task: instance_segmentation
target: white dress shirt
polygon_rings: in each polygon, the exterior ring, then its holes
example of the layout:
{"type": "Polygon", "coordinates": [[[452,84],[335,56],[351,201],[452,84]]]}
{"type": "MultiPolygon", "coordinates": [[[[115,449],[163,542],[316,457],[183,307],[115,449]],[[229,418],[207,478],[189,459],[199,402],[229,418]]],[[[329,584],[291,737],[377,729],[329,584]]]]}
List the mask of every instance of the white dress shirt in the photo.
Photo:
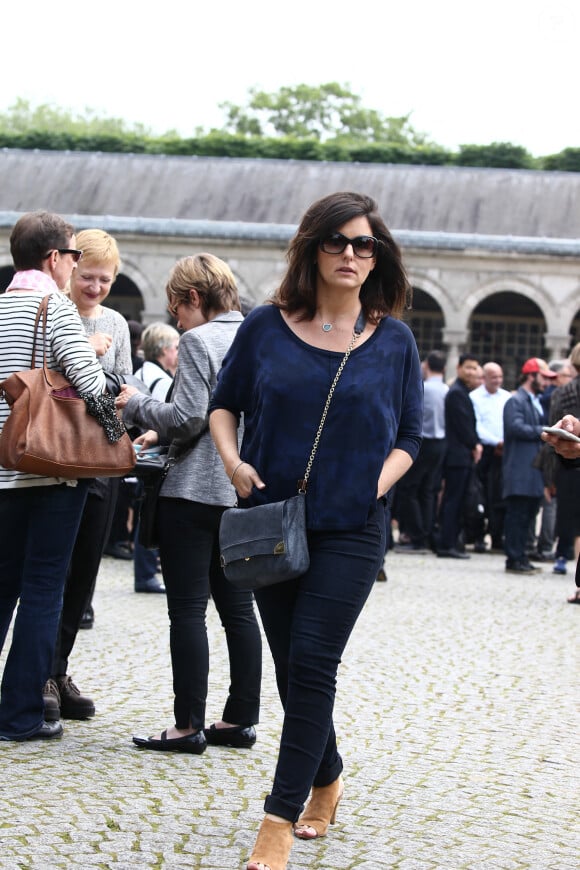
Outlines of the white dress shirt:
{"type": "Polygon", "coordinates": [[[495,446],[504,441],[503,430],[503,409],[506,402],[511,396],[510,392],[502,388],[493,393],[489,392],[483,384],[470,392],[470,398],[474,406],[476,421],[476,430],[481,444],[495,446]]]}

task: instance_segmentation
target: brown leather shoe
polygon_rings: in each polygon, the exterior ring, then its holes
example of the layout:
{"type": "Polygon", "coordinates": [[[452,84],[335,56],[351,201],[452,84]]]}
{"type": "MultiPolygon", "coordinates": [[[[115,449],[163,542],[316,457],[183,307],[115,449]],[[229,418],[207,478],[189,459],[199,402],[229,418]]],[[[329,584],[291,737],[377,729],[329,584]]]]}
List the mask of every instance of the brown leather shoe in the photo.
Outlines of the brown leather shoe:
{"type": "Polygon", "coordinates": [[[78,688],[73,682],[71,677],[67,675],[55,677],[55,681],[60,695],[60,718],[80,720],[90,718],[95,715],[95,704],[91,698],[83,696],[78,688]]]}
{"type": "Polygon", "coordinates": [[[46,683],[43,689],[44,711],[44,722],[55,722],[60,720],[60,696],[57,684],[51,677],[46,683]]]}

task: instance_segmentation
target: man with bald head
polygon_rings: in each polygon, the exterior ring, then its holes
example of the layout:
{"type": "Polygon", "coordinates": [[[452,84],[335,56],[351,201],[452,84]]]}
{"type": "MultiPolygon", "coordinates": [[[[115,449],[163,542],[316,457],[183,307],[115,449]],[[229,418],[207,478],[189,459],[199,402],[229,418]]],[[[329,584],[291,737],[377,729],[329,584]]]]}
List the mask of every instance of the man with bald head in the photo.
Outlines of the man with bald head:
{"type": "MultiPolygon", "coordinates": [[[[482,457],[477,467],[484,491],[486,529],[490,536],[492,549],[503,551],[503,529],[505,508],[502,496],[503,422],[503,408],[511,394],[503,388],[503,370],[497,362],[489,361],[483,365],[483,383],[469,394],[475,410],[477,434],[483,447],[482,457]]],[[[486,548],[482,536],[481,540],[476,541],[474,549],[478,552],[484,552],[486,548]]]]}

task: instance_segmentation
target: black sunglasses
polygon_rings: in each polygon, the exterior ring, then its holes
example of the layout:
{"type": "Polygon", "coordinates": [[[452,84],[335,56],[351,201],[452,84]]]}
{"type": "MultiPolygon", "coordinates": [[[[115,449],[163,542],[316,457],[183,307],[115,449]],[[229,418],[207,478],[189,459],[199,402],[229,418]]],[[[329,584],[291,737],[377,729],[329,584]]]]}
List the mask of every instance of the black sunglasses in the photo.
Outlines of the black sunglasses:
{"type": "Polygon", "coordinates": [[[349,244],[352,246],[354,254],[360,258],[373,258],[376,254],[379,242],[374,236],[362,235],[351,239],[340,233],[336,232],[320,240],[319,246],[322,251],[328,254],[334,255],[341,254],[349,244]]]}
{"type": "Polygon", "coordinates": [[[79,262],[83,254],[82,250],[64,248],[66,249],[57,249],[60,254],[70,254],[72,257],[75,263],[79,262]]]}
{"type": "Polygon", "coordinates": [[[76,249],[62,248],[64,249],[53,249],[47,252],[43,259],[48,258],[51,254],[53,250],[57,250],[59,254],[63,255],[66,254],[70,254],[72,257],[75,263],[79,262],[84,251],[76,249]]]}

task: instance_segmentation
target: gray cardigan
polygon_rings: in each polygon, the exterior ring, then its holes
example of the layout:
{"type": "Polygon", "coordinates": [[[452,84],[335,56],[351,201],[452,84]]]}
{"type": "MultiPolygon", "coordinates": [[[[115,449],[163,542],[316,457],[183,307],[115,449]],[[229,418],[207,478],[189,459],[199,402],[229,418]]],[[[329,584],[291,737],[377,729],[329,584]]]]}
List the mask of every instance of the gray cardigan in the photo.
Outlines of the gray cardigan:
{"type": "Polygon", "coordinates": [[[236,493],[227,476],[208,429],[208,405],[223,359],[233,340],[243,317],[240,312],[232,311],[219,315],[209,322],[185,332],[180,338],[178,364],[170,403],[160,402],[141,392],[130,398],[123,412],[123,419],[127,424],[157,431],[162,440],[173,442],[176,446],[186,443],[205,429],[195,447],[184,454],[170,470],[161,491],[162,496],[181,498],[210,505],[233,506],[236,502],[236,493]]]}

